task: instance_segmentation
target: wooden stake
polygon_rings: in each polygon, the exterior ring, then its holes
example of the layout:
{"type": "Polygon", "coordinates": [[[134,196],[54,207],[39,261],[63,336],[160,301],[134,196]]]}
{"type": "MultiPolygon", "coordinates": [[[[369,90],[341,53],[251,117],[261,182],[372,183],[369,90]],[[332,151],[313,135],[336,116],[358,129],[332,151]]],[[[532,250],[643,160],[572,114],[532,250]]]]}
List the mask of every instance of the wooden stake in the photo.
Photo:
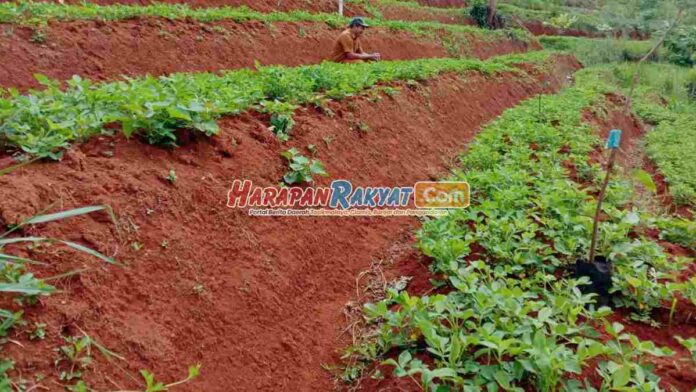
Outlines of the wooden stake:
{"type": "Polygon", "coordinates": [[[599,223],[602,205],[613,169],[616,157],[621,141],[621,130],[615,129],[609,132],[606,148],[611,150],[607,165],[607,172],[598,197],[596,210],[594,218],[592,235],[589,256],[589,263],[594,263],[599,227],[599,223]]]}
{"type": "Polygon", "coordinates": [[[344,0],[338,0],[339,10],[339,15],[343,16],[344,12],[344,0]]]}
{"type": "Polygon", "coordinates": [[[612,149],[610,155],[608,163],[607,171],[597,202],[597,206],[594,218],[593,225],[593,231],[590,248],[589,259],[589,263],[594,263],[598,233],[599,229],[599,222],[601,213],[601,209],[602,205],[606,192],[615,161],[618,149],[612,149]]]}

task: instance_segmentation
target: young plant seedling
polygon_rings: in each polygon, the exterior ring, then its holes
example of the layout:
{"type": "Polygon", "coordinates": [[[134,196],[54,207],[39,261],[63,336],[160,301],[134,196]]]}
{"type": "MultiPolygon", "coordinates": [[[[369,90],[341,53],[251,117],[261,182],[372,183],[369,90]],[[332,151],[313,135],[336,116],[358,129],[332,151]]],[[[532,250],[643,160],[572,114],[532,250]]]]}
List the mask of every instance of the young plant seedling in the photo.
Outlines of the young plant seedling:
{"type": "Polygon", "coordinates": [[[332,135],[328,135],[323,137],[323,140],[327,148],[329,147],[332,142],[333,142],[334,138],[332,135]]]}
{"type": "MultiPolygon", "coordinates": [[[[165,384],[156,380],[154,374],[149,372],[146,370],[141,370],[140,372],[145,382],[145,390],[142,392],[158,392],[167,391],[174,387],[182,384],[187,383],[198,377],[200,373],[201,364],[189,366],[188,371],[188,376],[184,379],[169,384],[165,384]]],[[[139,392],[137,391],[127,391],[130,392],[139,392]]]]}
{"type": "Polygon", "coordinates": [[[328,174],[325,170],[323,163],[320,161],[315,159],[311,160],[303,155],[295,148],[292,148],[280,154],[289,161],[289,171],[284,175],[283,179],[286,184],[312,183],[314,180],[313,176],[318,175],[326,177],[328,174]]]}
{"type": "Polygon", "coordinates": [[[60,381],[69,381],[82,378],[82,371],[88,367],[92,363],[91,350],[92,341],[87,335],[81,337],[75,336],[64,337],[66,345],[61,346],[57,349],[59,356],[54,362],[54,366],[58,367],[63,363],[67,363],[69,369],[60,372],[60,381]]]}
{"type": "Polygon", "coordinates": [[[172,169],[171,169],[168,174],[167,179],[171,184],[174,184],[178,178],[175,171],[172,169]]]}
{"type": "Polygon", "coordinates": [[[46,329],[46,324],[42,323],[35,323],[34,325],[34,329],[29,335],[29,339],[32,340],[42,340],[45,338],[46,334],[45,327],[46,329]]]}

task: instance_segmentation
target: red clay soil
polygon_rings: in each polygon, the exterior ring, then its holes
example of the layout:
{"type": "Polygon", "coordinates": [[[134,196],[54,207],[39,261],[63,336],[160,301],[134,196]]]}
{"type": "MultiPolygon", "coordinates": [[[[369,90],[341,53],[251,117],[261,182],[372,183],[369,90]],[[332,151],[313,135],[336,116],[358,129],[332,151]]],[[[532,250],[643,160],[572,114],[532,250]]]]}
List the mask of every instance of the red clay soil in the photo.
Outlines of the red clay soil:
{"type": "Polygon", "coordinates": [[[529,30],[533,34],[538,36],[543,35],[562,36],[591,37],[600,36],[599,34],[595,34],[590,32],[578,29],[563,29],[547,25],[540,21],[532,20],[527,20],[522,22],[525,28],[529,30]]]}
{"type": "MultiPolygon", "coordinates": [[[[338,7],[336,0],[90,0],[89,3],[104,5],[122,4],[135,5],[146,5],[156,3],[186,4],[192,7],[215,7],[228,6],[233,7],[246,6],[252,9],[264,12],[298,10],[304,10],[314,12],[337,12],[338,7]]],[[[362,11],[361,8],[349,3],[345,5],[347,14],[358,13],[362,11]]],[[[67,4],[79,4],[83,2],[82,0],[64,0],[63,2],[67,4]]],[[[45,0],[56,3],[60,0],[45,0]]],[[[7,2],[11,0],[0,0],[0,2],[7,2]]]]}
{"type": "MultiPolygon", "coordinates": [[[[583,114],[583,120],[591,124],[596,134],[604,140],[607,140],[609,134],[612,129],[618,129],[622,131],[620,148],[617,157],[617,162],[625,168],[630,169],[641,166],[643,154],[640,144],[641,140],[645,133],[644,126],[634,115],[625,113],[623,109],[625,102],[623,97],[615,94],[606,94],[607,106],[593,109],[587,109],[583,114]]],[[[599,157],[604,150],[600,150],[592,158],[604,162],[606,158],[599,157]]]]}
{"type": "MultiPolygon", "coordinates": [[[[321,62],[329,56],[340,30],[331,28],[322,23],[276,23],[269,25],[258,22],[239,23],[228,21],[206,24],[193,21],[148,18],[113,22],[83,21],[60,23],[51,23],[45,44],[32,43],[30,39],[33,33],[29,28],[5,25],[5,29],[11,28],[13,33],[0,35],[0,86],[24,89],[39,87],[32,74],[41,73],[58,80],[67,80],[75,74],[94,80],[113,80],[121,75],[136,76],[147,74],[158,75],[180,72],[214,71],[254,66],[256,60],[265,65],[278,64],[294,66],[321,62]]],[[[448,51],[433,38],[417,37],[405,31],[391,31],[375,28],[365,34],[365,50],[381,52],[383,59],[407,59],[448,57],[448,51]]],[[[528,43],[501,38],[497,41],[484,41],[467,35],[467,44],[460,48],[462,54],[484,59],[496,55],[540,49],[538,43],[528,43]]]]}
{"type": "MultiPolygon", "coordinates": [[[[444,76],[419,86],[400,85],[401,91],[393,97],[361,98],[329,105],[333,116],[319,115],[313,108],[299,112],[291,142],[281,146],[260,115],[246,114],[221,120],[221,136],[209,140],[201,138],[170,152],[134,140],[100,137],[70,151],[61,163],[37,163],[0,177],[0,219],[9,225],[58,201],[58,209],[105,203],[111,205],[118,215],[124,240],[119,242],[109,218],[101,214],[42,225],[22,233],[67,238],[116,256],[125,267],[107,267],[82,255],[52,247],[13,249],[19,254],[49,262],[50,267],[36,267],[37,276],[48,276],[88,266],[94,270],[55,283],[64,291],[42,299],[39,306],[27,310],[26,319],[48,324],[46,340],[30,342],[22,332],[11,337],[23,345],[5,344],[5,353],[15,359],[24,379],[41,372],[49,377],[41,383],[57,391],[54,349],[64,343],[59,333],[78,334],[78,327],[128,360],[115,362],[131,374],[148,368],[164,381],[180,379],[187,364],[203,363],[202,377],[179,391],[324,391],[332,389],[332,379],[321,365],[339,362],[338,352],[346,343],[344,309],[355,294],[355,277],[374,260],[387,256],[392,243],[409,236],[418,223],[416,218],[259,218],[225,207],[227,192],[233,178],[250,179],[261,185],[276,185],[287,168],[279,153],[292,145],[306,152],[305,145],[316,145],[331,177],[320,181],[324,186],[333,179],[346,178],[360,185],[406,185],[443,173],[446,159],[453,158],[476,134],[478,128],[521,100],[538,93],[556,91],[580,65],[573,57],[558,56],[527,78],[509,74],[493,77],[474,74],[444,76]],[[172,185],[165,178],[174,169],[178,178],[172,185]],[[544,77],[552,80],[545,91],[539,81],[544,77]],[[369,126],[369,132],[359,131],[360,123],[369,126]]],[[[87,382],[98,391],[137,387],[135,382],[95,352],[96,363],[86,373],[87,382]]]]}

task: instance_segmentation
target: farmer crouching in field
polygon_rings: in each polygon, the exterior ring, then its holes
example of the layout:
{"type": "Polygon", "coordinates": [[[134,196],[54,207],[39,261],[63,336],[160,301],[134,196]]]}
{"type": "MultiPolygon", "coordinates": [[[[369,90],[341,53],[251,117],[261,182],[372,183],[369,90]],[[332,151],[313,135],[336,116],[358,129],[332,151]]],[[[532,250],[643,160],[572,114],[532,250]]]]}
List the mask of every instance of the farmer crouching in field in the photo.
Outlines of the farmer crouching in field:
{"type": "Polygon", "coordinates": [[[364,52],[360,39],[366,28],[369,27],[362,18],[357,17],[352,19],[347,29],[341,33],[336,42],[331,60],[337,62],[349,63],[369,61],[379,61],[381,57],[379,53],[373,53],[369,54],[364,52]]]}

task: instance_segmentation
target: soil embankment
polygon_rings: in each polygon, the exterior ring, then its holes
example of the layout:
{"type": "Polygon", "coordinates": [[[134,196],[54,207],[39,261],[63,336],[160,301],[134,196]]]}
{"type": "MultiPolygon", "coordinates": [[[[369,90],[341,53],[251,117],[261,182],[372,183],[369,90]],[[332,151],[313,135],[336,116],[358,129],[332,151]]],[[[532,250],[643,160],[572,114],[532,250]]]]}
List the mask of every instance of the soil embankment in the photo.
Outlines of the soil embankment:
{"type": "MultiPolygon", "coordinates": [[[[75,75],[94,80],[113,80],[122,76],[160,75],[178,72],[197,72],[254,67],[255,63],[292,66],[319,63],[329,57],[340,29],[333,29],[322,23],[272,23],[221,21],[214,23],[201,23],[194,21],[171,21],[163,19],[147,18],[112,22],[86,21],[51,23],[46,33],[45,43],[32,42],[33,32],[31,28],[5,25],[0,28],[11,29],[11,34],[0,35],[0,86],[23,89],[39,87],[33,75],[39,73],[58,80],[66,80],[75,75]]],[[[408,32],[373,28],[364,37],[365,50],[380,52],[384,60],[407,60],[420,58],[451,57],[453,50],[432,37],[420,37],[408,32]]],[[[458,48],[460,54],[484,59],[496,55],[540,49],[538,44],[503,38],[491,41],[467,35],[466,43],[458,48]]]]}
{"type": "MultiPolygon", "coordinates": [[[[124,267],[102,267],[99,262],[54,246],[14,250],[20,254],[51,263],[33,270],[42,277],[88,267],[93,270],[53,283],[65,291],[45,298],[25,315],[28,320],[46,323],[47,339],[34,342],[21,333],[12,337],[25,346],[5,345],[24,378],[39,372],[49,377],[43,382],[57,388],[53,349],[65,344],[60,334],[79,334],[79,327],[108,348],[128,358],[117,364],[135,375],[139,369],[150,369],[162,380],[179,380],[187,365],[200,362],[203,366],[201,377],[185,389],[200,391],[255,390],[330,391],[333,382],[321,365],[338,362],[337,350],[346,345],[343,310],[355,294],[355,277],[376,258],[387,257],[393,243],[409,239],[419,220],[411,218],[262,218],[224,207],[232,179],[248,179],[265,186],[277,184],[287,168],[279,153],[292,146],[305,151],[308,144],[316,145],[331,177],[319,181],[325,185],[333,179],[347,178],[357,185],[403,186],[440,175],[481,126],[518,102],[540,92],[554,92],[564,85],[580,64],[570,56],[553,56],[543,68],[524,67],[531,75],[446,75],[419,85],[401,84],[398,94],[358,98],[329,105],[332,115],[321,115],[311,108],[298,113],[291,141],[282,146],[267,128],[267,119],[250,113],[221,120],[221,135],[211,140],[199,139],[171,152],[135,141],[101,136],[71,150],[62,162],[33,164],[0,178],[0,219],[9,225],[56,202],[61,209],[98,204],[110,204],[118,214],[124,241],[117,241],[113,223],[101,214],[42,225],[23,233],[69,239],[116,256],[124,267]],[[173,184],[165,178],[172,169],[179,177],[173,184]],[[541,79],[550,82],[545,91],[541,79]]],[[[84,376],[91,387],[102,390],[135,388],[135,382],[92,350],[96,361],[84,376]]]]}

